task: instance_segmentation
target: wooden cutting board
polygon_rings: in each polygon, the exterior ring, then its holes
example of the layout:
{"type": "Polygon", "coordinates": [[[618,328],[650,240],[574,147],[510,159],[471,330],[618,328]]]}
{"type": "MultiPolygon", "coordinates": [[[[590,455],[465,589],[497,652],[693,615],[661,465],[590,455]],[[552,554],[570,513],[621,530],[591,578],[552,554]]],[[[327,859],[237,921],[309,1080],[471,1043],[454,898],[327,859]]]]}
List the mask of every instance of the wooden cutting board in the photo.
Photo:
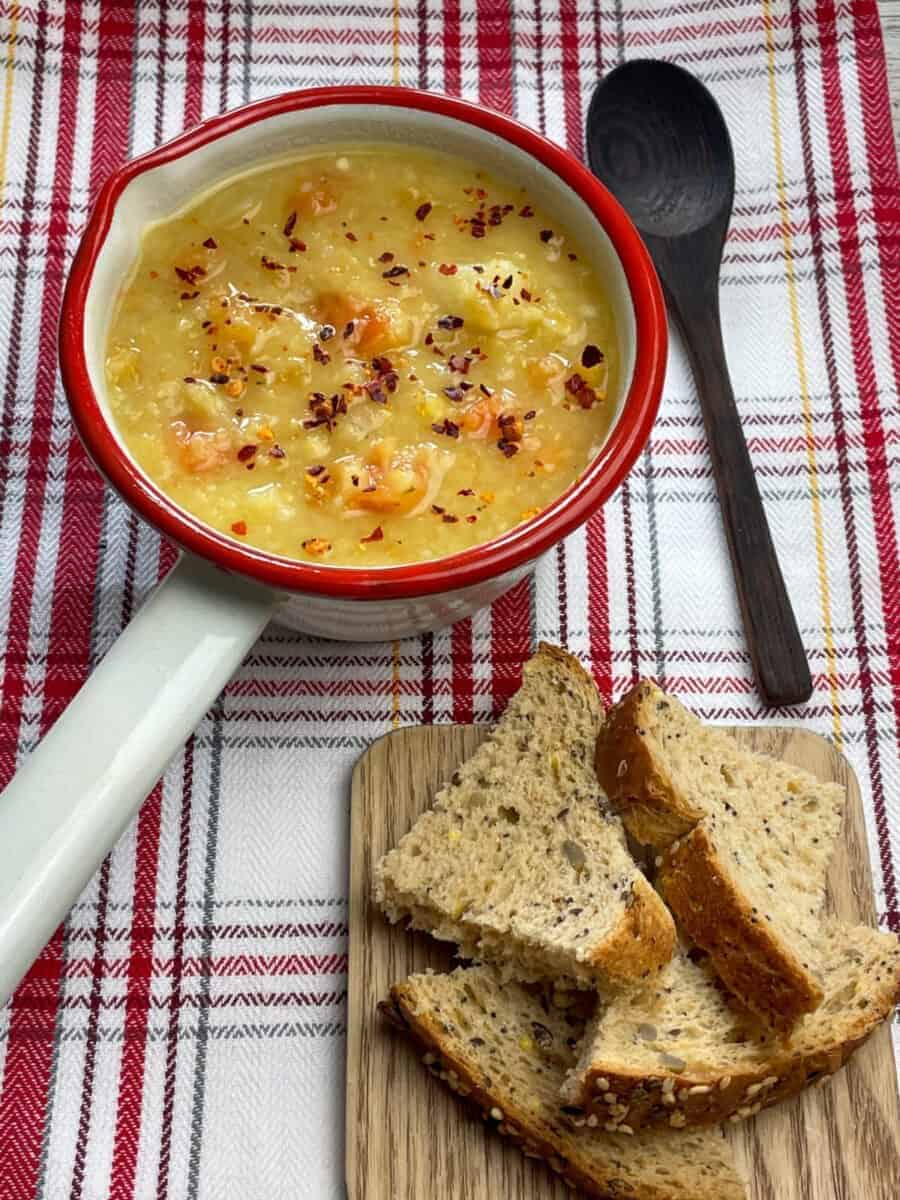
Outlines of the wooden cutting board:
{"type": "MultiPolygon", "coordinates": [[[[486,736],[486,728],[439,726],[398,730],[377,742],[359,759],[352,781],[346,1129],[347,1200],[564,1200],[572,1194],[545,1168],[485,1131],[484,1125],[424,1070],[411,1041],[388,1030],[375,1009],[393,982],[428,966],[445,970],[451,963],[449,948],[386,923],[370,900],[373,864],[407,831],[439,787],[486,736]]],[[[900,1196],[900,1114],[889,1028],[880,1029],[832,1082],[727,1130],[749,1183],[749,1200],[898,1200],[900,1196]]],[[[823,780],[837,780],[848,788],[848,801],[842,834],[830,874],[830,904],[847,921],[874,924],[872,885],[858,784],[848,762],[826,740],[806,731],[766,727],[731,731],[742,744],[806,768],[823,780]]]]}

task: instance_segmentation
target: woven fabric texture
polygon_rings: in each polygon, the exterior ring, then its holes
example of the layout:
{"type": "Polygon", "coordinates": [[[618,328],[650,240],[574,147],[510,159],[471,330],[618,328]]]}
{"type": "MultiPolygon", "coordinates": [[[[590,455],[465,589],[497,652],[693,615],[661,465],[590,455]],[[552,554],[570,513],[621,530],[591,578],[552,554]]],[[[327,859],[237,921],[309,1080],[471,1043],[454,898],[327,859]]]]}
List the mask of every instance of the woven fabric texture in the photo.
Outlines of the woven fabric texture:
{"type": "Polygon", "coordinates": [[[74,437],[57,371],[56,330],[64,278],[93,196],[112,168],[210,114],[286,89],[334,83],[394,83],[456,94],[509,113],[581,155],[585,109],[598,76],[627,57],[670,57],[700,75],[722,104],[737,153],[737,193],[722,275],[723,330],[744,427],[815,678],[810,704],[777,716],[761,708],[748,663],[695,390],[680,345],[673,345],[661,411],[648,450],[613,500],[492,609],[445,631],[394,645],[328,644],[270,627],[170,768],[0,1016],[0,1198],[326,1200],[342,1196],[348,781],[353,762],[374,737],[405,723],[487,721],[502,709],[537,638],[560,642],[581,658],[610,699],[641,674],[653,674],[709,721],[792,720],[836,740],[862,781],[879,920],[898,932],[900,641],[898,370],[900,366],[900,193],[876,4],[772,0],[530,0],[371,0],[363,3],[212,0],[101,3],[32,0],[0,4],[0,368],[3,410],[0,431],[0,785],[8,780],[175,557],[103,484],[74,437]]]}

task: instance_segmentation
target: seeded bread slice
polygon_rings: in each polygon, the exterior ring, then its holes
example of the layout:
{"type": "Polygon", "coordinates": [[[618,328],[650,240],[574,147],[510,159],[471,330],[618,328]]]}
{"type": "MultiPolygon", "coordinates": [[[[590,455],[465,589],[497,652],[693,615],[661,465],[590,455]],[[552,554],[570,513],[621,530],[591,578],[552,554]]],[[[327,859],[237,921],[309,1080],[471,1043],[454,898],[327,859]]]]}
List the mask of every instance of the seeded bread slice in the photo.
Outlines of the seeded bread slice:
{"type": "Polygon", "coordinates": [[[528,1157],[541,1157],[572,1187],[594,1197],[629,1197],[633,1200],[737,1200],[746,1194],[727,1144],[718,1131],[650,1131],[631,1136],[598,1132],[581,1119],[560,1111],[559,1089],[576,1056],[573,1047],[584,1026],[527,988],[503,981],[490,967],[474,967],[442,975],[416,975],[394,986],[381,1011],[394,1023],[412,1034],[427,1050],[423,1062],[458,1094],[481,1108],[490,1126],[520,1147],[528,1157]]]}
{"type": "Polygon", "coordinates": [[[580,1061],[563,1086],[562,1099],[600,1117],[602,1127],[610,1129],[625,1121],[633,1129],[663,1126],[681,1128],[742,1119],[792,1096],[810,1084],[833,1074],[891,1013],[900,996],[900,940],[892,934],[831,920],[822,927],[820,956],[825,996],[818,1010],[799,1019],[787,1044],[762,1021],[738,1005],[722,987],[708,959],[682,949],[653,987],[611,998],[589,1032],[580,1061]]]}
{"type": "Polygon", "coordinates": [[[413,828],[375,868],[375,897],[391,921],[403,918],[440,939],[458,942],[462,957],[498,963],[510,978],[566,980],[585,988],[648,977],[672,957],[675,937],[672,917],[629,855],[620,819],[606,807],[593,768],[593,751],[602,717],[602,703],[593,681],[573,656],[544,643],[525,668],[523,685],[490,737],[458,771],[413,828]]]}
{"type": "Polygon", "coordinates": [[[842,815],[845,791],[839,785],[821,782],[806,771],[741,748],[726,732],[708,727],[650,681],[643,681],[612,709],[597,738],[596,765],[599,778],[631,834],[658,854],[656,885],[691,941],[708,951],[722,980],[736,996],[775,1027],[784,1030],[820,1004],[823,994],[815,950],[824,895],[826,869],[842,815]]]}

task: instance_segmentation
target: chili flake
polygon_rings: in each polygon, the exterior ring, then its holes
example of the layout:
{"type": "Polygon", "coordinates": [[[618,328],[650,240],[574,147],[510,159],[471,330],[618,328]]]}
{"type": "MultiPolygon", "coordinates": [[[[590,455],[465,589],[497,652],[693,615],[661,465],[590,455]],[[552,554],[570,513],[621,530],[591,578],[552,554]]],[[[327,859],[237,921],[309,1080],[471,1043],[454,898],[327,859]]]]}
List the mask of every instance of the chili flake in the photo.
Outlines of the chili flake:
{"type": "Polygon", "coordinates": [[[539,234],[540,240],[545,244],[549,242],[553,236],[553,231],[549,229],[542,229],[539,234]]]}
{"type": "Polygon", "coordinates": [[[466,522],[471,524],[477,522],[477,514],[470,514],[465,518],[466,522]]]}
{"type": "Polygon", "coordinates": [[[288,217],[284,226],[283,233],[286,238],[291,238],[297,219],[297,211],[292,211],[288,217]]]}
{"type": "Polygon", "coordinates": [[[387,263],[393,261],[395,256],[391,251],[385,251],[379,256],[378,261],[382,263],[387,263]]]}
{"type": "Polygon", "coordinates": [[[396,278],[403,275],[408,275],[409,271],[407,267],[397,264],[381,274],[383,278],[388,279],[396,278]]]}
{"type": "Polygon", "coordinates": [[[525,204],[519,211],[518,216],[525,218],[532,217],[534,214],[534,210],[530,204],[525,204]]]}
{"type": "Polygon", "coordinates": [[[448,361],[448,366],[450,370],[463,374],[467,374],[470,366],[470,359],[462,355],[451,355],[448,361]]]}
{"type": "Polygon", "coordinates": [[[528,421],[533,420],[536,416],[536,410],[530,410],[523,415],[523,420],[528,421]]]}
{"type": "Polygon", "coordinates": [[[218,248],[218,244],[212,236],[210,236],[203,241],[202,245],[207,249],[214,250],[218,248]]]}
{"type": "Polygon", "coordinates": [[[382,527],[379,525],[368,535],[359,539],[363,543],[369,543],[381,541],[384,536],[382,527]]]}
{"type": "Polygon", "coordinates": [[[324,324],[318,332],[318,337],[320,341],[324,342],[329,340],[335,336],[336,331],[334,326],[329,324],[324,324]]]}
{"type": "Polygon", "coordinates": [[[265,270],[284,270],[290,272],[296,272],[296,266],[283,264],[271,258],[264,253],[261,257],[261,264],[265,270]]]}
{"type": "Polygon", "coordinates": [[[457,439],[460,435],[460,426],[446,418],[442,423],[433,423],[431,427],[435,433],[444,435],[457,439]]]}
{"type": "Polygon", "coordinates": [[[442,522],[447,523],[458,523],[459,517],[454,514],[450,513],[444,513],[442,517],[442,522]]]}
{"type": "Polygon", "coordinates": [[[222,372],[215,372],[208,377],[210,382],[217,385],[229,383],[229,376],[222,372]]]}
{"type": "Polygon", "coordinates": [[[584,368],[588,369],[597,365],[604,360],[604,356],[597,346],[589,343],[583,350],[581,358],[581,364],[584,368]]]}
{"type": "Polygon", "coordinates": [[[343,331],[342,336],[345,339],[349,338],[353,333],[355,326],[355,321],[350,319],[345,326],[343,331]]]}
{"type": "Polygon", "coordinates": [[[231,526],[231,530],[236,534],[242,536],[246,535],[247,531],[247,526],[245,521],[241,520],[233,523],[231,526]]]}
{"type": "Polygon", "coordinates": [[[358,240],[357,236],[351,231],[347,231],[345,235],[346,239],[352,242],[357,242],[358,240]]]}
{"type": "Polygon", "coordinates": [[[437,515],[441,515],[447,511],[443,507],[436,504],[431,504],[431,511],[437,515]]]}
{"type": "Polygon", "coordinates": [[[246,444],[237,451],[237,459],[241,462],[246,462],[253,458],[257,451],[257,446],[254,444],[246,444]]]}
{"type": "Polygon", "coordinates": [[[329,553],[332,548],[331,543],[320,538],[316,537],[307,539],[302,542],[302,548],[308,553],[316,555],[323,555],[329,553]]]}
{"type": "Polygon", "coordinates": [[[465,389],[460,385],[455,386],[448,386],[442,389],[444,394],[454,403],[462,401],[465,394],[465,389]]]}
{"type": "Polygon", "coordinates": [[[315,464],[306,468],[306,473],[313,477],[320,475],[327,468],[322,464],[315,464]]]}
{"type": "Polygon", "coordinates": [[[465,488],[458,491],[456,495],[463,496],[472,496],[475,494],[473,489],[469,488],[465,488]]]}
{"type": "Polygon", "coordinates": [[[451,315],[446,315],[439,318],[437,323],[440,328],[446,330],[454,330],[463,327],[464,321],[462,317],[451,315]]]}
{"type": "Polygon", "coordinates": [[[417,220],[424,221],[432,210],[432,204],[428,202],[425,202],[416,209],[415,215],[417,220]]]}
{"type": "Polygon", "coordinates": [[[439,266],[439,271],[442,275],[449,276],[455,275],[458,271],[458,266],[455,264],[451,264],[441,263],[439,266]]]}
{"type": "Polygon", "coordinates": [[[191,292],[184,292],[180,293],[180,300],[190,300],[195,298],[199,295],[199,291],[195,291],[191,292]]]}
{"type": "Polygon", "coordinates": [[[278,444],[274,444],[268,451],[270,457],[277,459],[281,459],[285,458],[285,451],[278,444]]]}
{"type": "Polygon", "coordinates": [[[307,246],[305,242],[299,239],[290,238],[290,252],[304,252],[307,250],[307,246]]]}
{"type": "Polygon", "coordinates": [[[515,441],[510,441],[505,438],[501,438],[497,443],[497,448],[501,450],[505,457],[509,458],[515,455],[518,451],[519,447],[515,441]]]}

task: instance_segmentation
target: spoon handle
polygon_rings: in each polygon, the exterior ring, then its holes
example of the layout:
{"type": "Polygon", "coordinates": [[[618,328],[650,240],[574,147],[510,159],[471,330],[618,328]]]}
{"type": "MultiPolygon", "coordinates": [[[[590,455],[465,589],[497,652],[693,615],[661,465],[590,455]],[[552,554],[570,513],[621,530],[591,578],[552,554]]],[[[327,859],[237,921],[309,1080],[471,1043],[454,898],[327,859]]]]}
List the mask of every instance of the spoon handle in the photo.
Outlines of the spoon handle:
{"type": "Polygon", "coordinates": [[[709,443],[709,450],[751,659],[762,696],[769,706],[778,707],[806,702],[813,691],[808,663],[776,554],[733,395],[724,350],[717,304],[715,300],[681,317],[680,324],[694,372],[709,443]]]}

